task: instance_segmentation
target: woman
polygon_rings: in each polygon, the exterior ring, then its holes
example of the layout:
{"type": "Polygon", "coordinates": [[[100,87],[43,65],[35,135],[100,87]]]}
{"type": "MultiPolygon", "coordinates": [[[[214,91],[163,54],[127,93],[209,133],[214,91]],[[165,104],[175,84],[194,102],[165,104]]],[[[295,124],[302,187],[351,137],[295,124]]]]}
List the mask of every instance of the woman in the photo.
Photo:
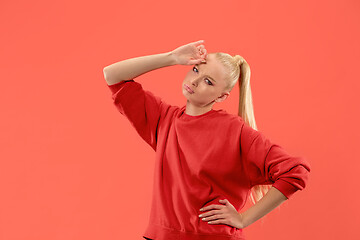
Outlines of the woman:
{"type": "Polygon", "coordinates": [[[148,227],[142,236],[146,239],[164,240],[179,239],[228,240],[245,239],[243,229],[273,210],[297,191],[305,188],[310,170],[310,165],[304,158],[291,156],[280,146],[272,142],[257,130],[254,118],[250,85],[250,67],[243,57],[238,55],[234,56],[224,53],[207,53],[202,40],[181,46],[170,52],[128,59],[115,63],[104,68],[104,77],[112,93],[112,98],[118,111],[126,117],[139,134],[156,152],[154,183],[152,203],[148,227]],[[182,81],[182,92],[188,101],[181,107],[169,105],[159,97],[144,89],[134,78],[152,70],[177,64],[193,66],[182,81]],[[237,82],[240,88],[239,111],[238,115],[229,114],[224,110],[213,110],[214,103],[225,101],[237,82]],[[250,196],[254,205],[244,212],[239,213],[250,196]]]}

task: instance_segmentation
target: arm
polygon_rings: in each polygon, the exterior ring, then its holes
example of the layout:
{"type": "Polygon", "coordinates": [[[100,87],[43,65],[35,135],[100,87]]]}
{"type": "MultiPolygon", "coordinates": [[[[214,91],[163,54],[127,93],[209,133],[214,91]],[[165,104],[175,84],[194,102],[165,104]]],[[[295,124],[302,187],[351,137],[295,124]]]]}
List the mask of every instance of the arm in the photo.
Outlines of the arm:
{"type": "Polygon", "coordinates": [[[155,95],[151,92],[143,89],[141,84],[132,79],[137,76],[151,70],[176,64],[195,64],[203,60],[206,55],[206,51],[201,43],[202,41],[191,43],[179,47],[171,52],[128,59],[111,65],[104,68],[103,72],[108,86],[112,93],[113,102],[120,113],[126,117],[130,122],[142,138],[156,151],[158,132],[160,124],[160,119],[165,117],[168,112],[169,105],[159,97],[155,95]],[[202,52],[205,54],[198,54],[202,52]]]}
{"type": "Polygon", "coordinates": [[[310,169],[310,165],[304,157],[294,156],[290,155],[283,147],[273,142],[262,133],[245,124],[243,124],[241,135],[241,153],[248,175],[250,183],[250,188],[256,185],[270,184],[282,193],[289,199],[297,190],[302,190],[306,187],[309,177],[310,169]]]}
{"type": "Polygon", "coordinates": [[[124,60],[107,66],[103,69],[104,77],[108,85],[112,85],[120,82],[126,80],[130,80],[143,74],[150,71],[160,68],[174,65],[178,64],[183,65],[188,65],[197,64],[203,61],[206,61],[207,52],[205,48],[202,44],[205,41],[201,40],[199,41],[190,43],[179,47],[172,51],[163,53],[133,58],[124,60]]]}
{"type": "Polygon", "coordinates": [[[240,213],[241,217],[241,221],[242,225],[241,228],[244,228],[250,225],[270,212],[286,200],[287,200],[286,196],[282,194],[279,190],[274,187],[273,187],[269,189],[269,190],[258,202],[249,208],[249,209],[242,213],[240,213]]]}
{"type": "Polygon", "coordinates": [[[219,202],[226,205],[218,205],[214,204],[199,209],[203,213],[198,216],[201,217],[203,221],[209,221],[208,224],[225,224],[241,229],[246,227],[250,225],[271,211],[283,202],[288,199],[284,194],[274,187],[272,187],[258,202],[243,213],[239,213],[237,209],[226,199],[219,200],[219,202]],[[210,210],[215,209],[215,212],[210,210]]]}
{"type": "Polygon", "coordinates": [[[272,184],[272,186],[263,198],[245,212],[240,214],[240,221],[239,225],[246,227],[259,219],[271,211],[283,202],[291,197],[296,191],[304,189],[308,181],[308,177],[310,170],[310,166],[306,159],[302,157],[292,156],[279,145],[274,143],[261,132],[255,130],[244,123],[242,130],[241,137],[241,146],[242,154],[246,167],[250,182],[250,187],[263,184],[272,184]]]}
{"type": "Polygon", "coordinates": [[[175,65],[176,63],[174,58],[172,52],[163,53],[145,56],[138,57],[124,60],[107,66],[103,69],[104,77],[108,85],[112,85],[120,82],[124,80],[130,80],[147,72],[160,68],[168,66],[175,65]]]}

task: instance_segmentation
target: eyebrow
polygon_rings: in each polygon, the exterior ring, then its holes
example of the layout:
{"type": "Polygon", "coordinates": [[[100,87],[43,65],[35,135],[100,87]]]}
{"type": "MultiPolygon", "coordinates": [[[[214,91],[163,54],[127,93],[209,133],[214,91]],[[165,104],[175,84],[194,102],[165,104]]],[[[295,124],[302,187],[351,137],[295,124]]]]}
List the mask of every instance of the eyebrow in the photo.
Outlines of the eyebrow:
{"type": "MultiPolygon", "coordinates": [[[[215,82],[217,81],[210,76],[208,75],[204,75],[208,77],[215,82]]],[[[195,66],[199,67],[199,64],[195,64],[195,66]]]]}

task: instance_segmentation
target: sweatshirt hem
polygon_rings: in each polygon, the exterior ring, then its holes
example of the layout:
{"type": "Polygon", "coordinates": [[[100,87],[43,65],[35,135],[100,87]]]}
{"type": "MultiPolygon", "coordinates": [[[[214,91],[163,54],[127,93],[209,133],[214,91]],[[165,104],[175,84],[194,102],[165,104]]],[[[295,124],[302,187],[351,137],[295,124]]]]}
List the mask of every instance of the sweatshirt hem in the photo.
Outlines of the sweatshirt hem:
{"type": "Polygon", "coordinates": [[[176,240],[246,240],[245,236],[242,229],[238,229],[235,235],[231,235],[211,233],[188,232],[175,229],[156,224],[152,224],[148,226],[143,235],[143,237],[149,238],[155,240],[169,240],[167,239],[176,240]]]}

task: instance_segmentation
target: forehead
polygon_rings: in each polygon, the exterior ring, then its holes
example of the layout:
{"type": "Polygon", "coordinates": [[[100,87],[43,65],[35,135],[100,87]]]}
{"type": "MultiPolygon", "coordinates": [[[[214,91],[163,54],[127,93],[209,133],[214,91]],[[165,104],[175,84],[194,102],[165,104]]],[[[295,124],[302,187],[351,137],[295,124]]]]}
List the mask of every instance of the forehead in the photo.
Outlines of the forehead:
{"type": "Polygon", "coordinates": [[[218,61],[214,55],[210,54],[208,54],[206,59],[206,63],[202,63],[198,64],[198,66],[203,74],[206,74],[213,78],[216,82],[217,83],[224,82],[225,77],[226,79],[226,74],[224,66],[218,61]]]}

